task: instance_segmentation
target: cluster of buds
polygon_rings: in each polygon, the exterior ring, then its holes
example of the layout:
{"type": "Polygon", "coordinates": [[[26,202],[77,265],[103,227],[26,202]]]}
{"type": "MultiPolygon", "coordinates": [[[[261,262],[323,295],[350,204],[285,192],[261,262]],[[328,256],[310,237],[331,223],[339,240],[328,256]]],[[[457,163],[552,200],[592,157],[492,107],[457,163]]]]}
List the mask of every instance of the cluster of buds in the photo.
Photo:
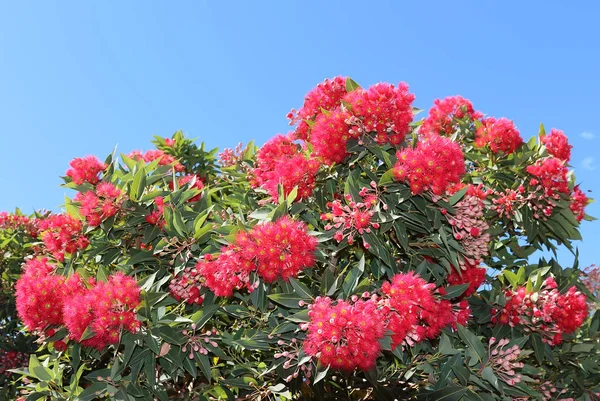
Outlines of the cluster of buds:
{"type": "Polygon", "coordinates": [[[539,390],[542,396],[542,401],[550,401],[555,399],[561,401],[574,401],[574,398],[561,398],[561,396],[567,392],[567,389],[558,390],[554,384],[550,381],[546,381],[540,385],[539,390]]]}
{"type": "Polygon", "coordinates": [[[471,265],[480,263],[483,257],[488,255],[488,251],[490,240],[490,234],[486,232],[489,228],[488,224],[484,219],[484,205],[483,200],[476,196],[467,195],[463,199],[454,206],[455,211],[455,215],[447,215],[448,220],[452,228],[455,239],[460,241],[465,253],[467,261],[460,261],[462,267],[467,264],[471,265]]]}
{"type": "MultiPolygon", "coordinates": [[[[362,202],[353,202],[351,194],[346,194],[345,198],[348,204],[343,204],[338,200],[327,203],[332,211],[321,215],[321,220],[331,222],[325,225],[325,230],[330,230],[335,229],[334,239],[339,243],[345,238],[350,245],[354,244],[356,235],[362,236],[365,233],[370,233],[372,228],[379,229],[380,225],[372,220],[380,201],[376,183],[373,180],[370,184],[371,188],[363,187],[359,193],[363,200],[362,202]]],[[[363,241],[364,246],[367,250],[370,246],[367,242],[363,241]]],[[[382,208],[387,210],[387,205],[383,204],[382,208]]]]}
{"type": "MultiPolygon", "coordinates": [[[[589,291],[597,297],[600,295],[600,267],[593,264],[584,269],[581,273],[581,279],[582,283],[586,286],[589,291]]],[[[598,304],[596,302],[592,303],[590,300],[590,308],[597,308],[598,304]]]]}
{"type": "Polygon", "coordinates": [[[207,330],[203,333],[198,330],[196,325],[194,322],[191,326],[191,331],[187,330],[183,330],[182,333],[186,338],[186,343],[181,347],[182,352],[187,353],[189,352],[188,357],[190,359],[195,359],[195,353],[203,355],[208,355],[209,350],[205,347],[209,345],[214,348],[218,347],[218,344],[214,341],[213,336],[217,335],[218,331],[213,326],[212,330],[207,330]]]}
{"type": "Polygon", "coordinates": [[[509,385],[513,386],[521,381],[521,375],[517,374],[515,369],[520,369],[524,367],[524,363],[518,361],[521,351],[520,347],[516,344],[510,347],[505,347],[510,343],[509,339],[502,339],[496,342],[496,338],[492,337],[489,341],[488,348],[489,365],[498,377],[509,385]]]}
{"type": "Polygon", "coordinates": [[[281,339],[277,340],[277,345],[280,347],[281,351],[274,354],[274,358],[277,359],[283,358],[284,361],[282,367],[287,371],[293,369],[292,373],[291,373],[283,379],[287,382],[290,382],[294,379],[298,378],[300,374],[303,376],[303,382],[309,385],[313,367],[310,363],[311,358],[310,356],[306,356],[302,350],[302,344],[297,341],[296,338],[292,338],[289,343],[281,339]]]}
{"type": "Polygon", "coordinates": [[[244,149],[242,144],[243,143],[239,142],[235,149],[226,148],[221,152],[219,154],[220,163],[222,167],[230,167],[235,165],[239,163],[243,158],[244,149]]]}
{"type": "Polygon", "coordinates": [[[494,197],[492,200],[493,204],[490,208],[498,213],[499,217],[513,218],[518,209],[519,209],[528,202],[527,198],[524,195],[525,189],[521,184],[517,190],[507,189],[503,191],[494,191],[494,197]]]}

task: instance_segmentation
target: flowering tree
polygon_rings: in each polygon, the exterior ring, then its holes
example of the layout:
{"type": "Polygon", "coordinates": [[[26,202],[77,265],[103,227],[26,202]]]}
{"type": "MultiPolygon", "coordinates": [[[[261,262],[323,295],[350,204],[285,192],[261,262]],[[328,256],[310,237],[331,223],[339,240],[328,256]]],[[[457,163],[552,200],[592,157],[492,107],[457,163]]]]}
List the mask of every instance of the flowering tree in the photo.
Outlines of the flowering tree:
{"type": "Polygon", "coordinates": [[[157,149],[99,160],[92,156],[74,159],[63,180],[77,195],[65,201],[65,213],[25,217],[17,213],[0,215],[3,312],[0,368],[6,397],[33,400],[90,400],[105,397],[118,400],[245,400],[338,399],[514,400],[597,399],[600,388],[600,315],[588,313],[598,289],[582,282],[577,264],[566,269],[553,259],[530,260],[533,252],[565,247],[577,254],[571,242],[581,238],[578,229],[588,200],[568,169],[571,147],[561,130],[543,131],[526,143],[511,120],[485,116],[459,95],[436,101],[425,119],[418,121],[408,85],[377,84],[365,90],[349,78],[338,77],[321,83],[306,96],[303,106],[287,115],[295,130],[275,137],[258,149],[252,144],[219,153],[199,147],[180,133],[152,141],[157,149]]]}

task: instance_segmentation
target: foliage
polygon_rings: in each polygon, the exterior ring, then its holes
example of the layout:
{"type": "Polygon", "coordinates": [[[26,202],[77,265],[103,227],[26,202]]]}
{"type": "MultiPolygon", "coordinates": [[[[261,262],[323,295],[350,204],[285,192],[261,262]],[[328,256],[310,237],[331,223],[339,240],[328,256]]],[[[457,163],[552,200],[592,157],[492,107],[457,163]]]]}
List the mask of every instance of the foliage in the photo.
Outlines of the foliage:
{"type": "Polygon", "coordinates": [[[595,302],[595,297],[581,281],[578,266],[562,267],[555,258],[530,259],[536,251],[565,247],[577,254],[571,241],[581,239],[578,228],[587,199],[568,170],[567,147],[559,131],[523,142],[511,121],[484,117],[459,96],[437,101],[425,120],[413,122],[414,107],[407,86],[380,84],[364,90],[351,79],[338,78],[321,84],[307,95],[303,108],[288,115],[297,130],[285,138],[277,137],[259,149],[253,144],[220,153],[196,145],[179,131],[170,138],[155,137],[153,151],[109,156],[103,163],[93,158],[74,159],[63,183],[77,195],[65,200],[65,215],[39,214],[18,220],[19,213],[2,215],[0,267],[2,276],[1,349],[30,354],[27,364],[1,376],[2,397],[32,400],[90,400],[103,397],[116,400],[393,399],[454,400],[597,399],[600,388],[600,313],[587,317],[586,301],[595,302]],[[37,306],[47,300],[47,287],[34,284],[58,275],[64,299],[52,304],[63,313],[63,324],[49,324],[37,306]],[[17,289],[20,317],[38,327],[25,327],[15,315],[14,287],[26,259],[25,270],[17,289]]]}

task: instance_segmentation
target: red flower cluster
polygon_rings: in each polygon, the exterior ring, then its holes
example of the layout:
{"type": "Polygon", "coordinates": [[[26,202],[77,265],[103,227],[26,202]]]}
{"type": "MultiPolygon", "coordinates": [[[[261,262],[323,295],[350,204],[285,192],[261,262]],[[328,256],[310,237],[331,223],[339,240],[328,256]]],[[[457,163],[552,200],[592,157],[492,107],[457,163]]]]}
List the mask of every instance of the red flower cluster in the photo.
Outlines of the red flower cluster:
{"type": "Polygon", "coordinates": [[[159,165],[172,165],[176,172],[181,172],[185,171],[185,167],[174,157],[165,153],[165,152],[161,150],[156,149],[154,150],[149,150],[142,154],[140,151],[134,151],[129,154],[128,157],[136,161],[143,160],[147,163],[149,163],[155,160],[159,160],[159,165]]]}
{"type": "Polygon", "coordinates": [[[8,370],[20,368],[27,366],[29,361],[29,355],[25,353],[13,350],[9,351],[0,349],[0,377],[12,375],[10,371],[9,373],[8,370]]]}
{"type": "Polygon", "coordinates": [[[145,220],[150,224],[158,226],[163,227],[166,223],[164,219],[164,198],[159,196],[154,199],[154,203],[156,207],[150,214],[145,216],[145,220]]]}
{"type": "Polygon", "coordinates": [[[366,371],[374,367],[381,348],[379,341],[385,334],[385,330],[381,313],[373,300],[358,300],[352,304],[339,299],[336,304],[328,297],[317,297],[313,305],[309,305],[309,315],[310,321],[304,347],[306,354],[318,358],[322,365],[328,365],[332,368],[347,371],[351,371],[358,368],[366,371]]]}
{"type": "Polygon", "coordinates": [[[460,274],[454,266],[452,266],[452,272],[447,276],[447,280],[450,285],[454,285],[469,284],[469,286],[460,298],[465,298],[475,293],[484,281],[486,274],[486,269],[475,264],[465,263],[461,268],[460,274]]]}
{"type": "MultiPolygon", "coordinates": [[[[200,176],[194,175],[185,175],[177,179],[178,186],[181,187],[195,180],[193,184],[191,185],[190,189],[195,189],[201,191],[205,188],[202,180],[200,176]]],[[[187,202],[195,202],[200,201],[201,195],[200,193],[189,199],[187,202]]],[[[170,189],[174,191],[174,186],[171,181],[169,184],[170,189]]]]}
{"type": "Polygon", "coordinates": [[[490,150],[495,153],[501,151],[505,154],[511,154],[520,147],[523,142],[519,132],[512,121],[505,118],[496,119],[492,117],[482,119],[482,126],[479,127],[476,132],[475,146],[480,147],[489,146],[490,150]]]}
{"type": "Polygon", "coordinates": [[[287,116],[290,121],[290,125],[299,124],[293,134],[296,139],[308,140],[310,135],[310,127],[308,122],[313,121],[316,116],[324,110],[331,110],[338,106],[346,93],[346,78],[338,76],[330,80],[326,79],[324,82],[319,84],[306,95],[303,107],[297,111],[293,109],[287,116]]]}
{"type": "Polygon", "coordinates": [[[249,260],[259,276],[269,283],[281,278],[286,281],[291,277],[297,277],[298,273],[304,269],[312,267],[315,263],[314,252],[317,246],[317,240],[308,233],[306,225],[302,222],[294,221],[287,217],[282,217],[275,222],[256,225],[249,233],[238,233],[235,243],[244,259],[249,260]]]}
{"type": "Polygon", "coordinates": [[[233,295],[233,291],[245,288],[252,292],[253,288],[250,282],[250,273],[255,266],[231,245],[227,247],[223,247],[219,256],[213,260],[210,254],[205,255],[205,259],[198,262],[195,267],[195,271],[191,270],[188,274],[184,287],[180,283],[172,292],[176,299],[181,298],[185,299],[188,303],[198,303],[199,291],[203,282],[216,296],[229,297],[233,295]],[[195,285],[190,282],[195,281],[195,285]]]}
{"type": "MultiPolygon", "coordinates": [[[[374,208],[379,202],[379,198],[377,192],[377,185],[374,181],[370,184],[374,191],[367,188],[361,189],[360,194],[365,202],[353,202],[350,193],[345,196],[346,200],[349,201],[349,205],[343,205],[340,201],[336,200],[327,204],[332,211],[321,215],[321,220],[326,221],[332,221],[326,225],[325,230],[337,229],[333,239],[340,243],[345,237],[350,245],[354,244],[354,238],[357,233],[360,237],[365,233],[371,233],[371,228],[379,230],[380,224],[371,221],[374,214],[374,208]]],[[[365,248],[367,249],[371,246],[363,241],[365,248]]]]}
{"type": "Polygon", "coordinates": [[[412,104],[415,98],[414,94],[409,93],[408,84],[400,83],[396,88],[393,84],[379,83],[366,90],[358,89],[349,93],[344,97],[344,101],[349,105],[349,110],[354,116],[359,117],[360,122],[355,129],[360,133],[376,132],[376,141],[381,144],[389,143],[393,145],[399,145],[409,131],[409,125],[413,121],[412,104]]]}
{"type": "Polygon", "coordinates": [[[64,261],[65,254],[72,254],[81,249],[85,249],[89,244],[89,240],[82,234],[82,222],[66,214],[53,214],[39,221],[39,228],[42,239],[48,251],[58,260],[62,262],[64,261]]]}
{"type": "Polygon", "coordinates": [[[386,323],[386,328],[391,331],[392,347],[396,347],[404,342],[408,336],[417,341],[434,338],[440,333],[443,328],[456,322],[450,301],[436,299],[434,295],[435,285],[427,282],[414,272],[395,274],[390,282],[384,282],[381,288],[384,295],[380,302],[386,323]]]}
{"type": "Polygon", "coordinates": [[[46,327],[56,325],[62,324],[62,307],[65,296],[67,295],[65,285],[65,277],[54,274],[55,266],[48,263],[46,258],[40,259],[31,259],[26,261],[23,273],[16,283],[16,304],[19,317],[31,331],[43,331],[46,327]]]}
{"type": "Polygon", "coordinates": [[[484,214],[485,206],[483,200],[479,197],[466,194],[461,201],[454,206],[455,214],[451,215],[447,214],[448,221],[452,227],[453,235],[461,244],[464,250],[465,256],[465,260],[460,261],[461,265],[466,264],[478,264],[484,256],[488,255],[489,251],[490,236],[488,232],[489,227],[488,223],[484,220],[484,214]]]}
{"type": "Polygon", "coordinates": [[[584,322],[588,313],[585,295],[579,292],[574,285],[566,293],[562,294],[558,291],[556,282],[550,276],[544,282],[539,291],[528,293],[525,287],[520,287],[515,291],[507,290],[505,294],[506,298],[506,305],[498,311],[493,308],[492,312],[493,316],[492,321],[494,323],[525,326],[526,331],[539,332],[542,336],[542,341],[546,342],[551,345],[559,345],[563,339],[563,333],[571,333],[578,329],[584,322]]]}
{"type": "Polygon", "coordinates": [[[419,133],[423,135],[444,135],[449,136],[453,134],[456,126],[455,119],[461,120],[466,117],[472,121],[477,120],[483,117],[482,113],[475,111],[470,101],[459,96],[451,96],[444,99],[436,99],[433,106],[429,111],[429,115],[423,122],[419,129],[419,133]]]}
{"type": "Polygon", "coordinates": [[[571,200],[570,207],[571,211],[576,215],[577,220],[581,222],[585,216],[585,208],[588,202],[588,199],[584,192],[580,189],[578,185],[576,185],[573,190],[571,194],[571,200]]]}
{"type": "Polygon", "coordinates": [[[567,194],[569,192],[567,176],[568,170],[563,161],[553,157],[549,157],[537,161],[534,165],[527,166],[526,171],[530,174],[535,177],[530,180],[530,185],[534,187],[541,186],[546,197],[554,197],[558,192],[567,194]]]}
{"type": "Polygon", "coordinates": [[[103,172],[107,167],[107,165],[101,162],[94,156],[88,156],[83,158],[75,158],[70,163],[71,168],[67,170],[66,175],[72,178],[73,182],[78,185],[88,182],[93,185],[97,184],[99,181],[99,174],[103,172]]]}
{"type": "Polygon", "coordinates": [[[293,221],[287,217],[283,217],[274,222],[266,223],[258,225],[248,232],[242,232],[238,233],[234,244],[222,248],[221,252],[215,260],[209,253],[191,269],[185,269],[181,276],[173,278],[170,286],[171,292],[177,300],[184,300],[189,303],[202,304],[203,298],[200,293],[203,286],[207,287],[218,296],[229,297],[233,295],[233,291],[247,288],[250,292],[254,288],[250,280],[250,273],[255,272],[267,282],[272,282],[280,278],[287,280],[291,277],[296,277],[300,271],[313,266],[315,262],[314,253],[317,246],[317,240],[308,233],[305,223],[293,221]]]}
{"type": "Polygon", "coordinates": [[[25,230],[31,237],[36,238],[38,234],[38,219],[12,213],[0,212],[0,230],[25,230]]]}
{"type": "Polygon", "coordinates": [[[297,200],[306,199],[312,194],[315,181],[315,176],[320,166],[318,161],[310,157],[306,157],[295,143],[288,136],[278,135],[267,142],[258,152],[256,156],[256,166],[252,171],[252,177],[250,182],[253,187],[260,187],[266,190],[274,203],[278,202],[278,184],[282,185],[286,197],[297,186],[298,192],[297,200]]]}
{"type": "MultiPolygon", "coordinates": [[[[126,276],[121,272],[111,275],[107,283],[91,281],[92,287],[88,289],[76,273],[68,279],[55,273],[55,266],[48,263],[47,258],[27,260],[23,274],[16,284],[16,300],[19,316],[30,331],[46,332],[48,336],[53,335],[54,329],[45,330],[51,326],[65,326],[69,331],[69,337],[85,345],[101,349],[110,344],[118,343],[121,328],[131,331],[138,330],[140,323],[135,316],[135,308],[140,304],[140,289],[133,278],[126,276]],[[87,327],[93,332],[93,337],[81,340],[87,327]]],[[[64,342],[58,341],[54,344],[57,350],[64,347],[64,342]]]]}
{"type": "Polygon", "coordinates": [[[80,211],[90,226],[98,226],[104,220],[115,215],[123,203],[122,192],[111,183],[107,182],[101,182],[96,186],[95,190],[92,190],[77,194],[74,200],[80,203],[80,211]]]}
{"type": "Polygon", "coordinates": [[[346,146],[349,139],[358,137],[358,135],[350,132],[350,126],[348,125],[351,115],[346,111],[337,109],[330,112],[320,114],[317,116],[311,131],[310,143],[314,149],[314,153],[326,164],[341,163],[347,156],[346,146]]]}
{"type": "Polygon", "coordinates": [[[451,185],[458,183],[465,172],[464,157],[459,145],[448,138],[432,135],[421,140],[414,149],[410,148],[403,149],[397,153],[398,160],[393,169],[395,179],[408,182],[414,195],[419,194],[431,189],[436,195],[443,195],[451,185]]]}
{"type": "Polygon", "coordinates": [[[553,128],[548,136],[542,136],[541,139],[542,143],[545,145],[547,150],[549,154],[563,161],[568,162],[571,157],[571,153],[572,145],[570,145],[566,136],[563,131],[553,128]]]}
{"type": "Polygon", "coordinates": [[[110,276],[107,282],[95,282],[89,290],[82,285],[77,276],[73,276],[75,289],[64,301],[64,323],[69,332],[70,337],[86,346],[102,349],[111,344],[115,344],[119,342],[122,329],[132,332],[139,330],[140,324],[136,317],[135,309],[140,303],[140,289],[137,285],[135,279],[119,272],[110,276]],[[84,334],[87,328],[92,331],[93,337],[81,340],[84,334]]]}

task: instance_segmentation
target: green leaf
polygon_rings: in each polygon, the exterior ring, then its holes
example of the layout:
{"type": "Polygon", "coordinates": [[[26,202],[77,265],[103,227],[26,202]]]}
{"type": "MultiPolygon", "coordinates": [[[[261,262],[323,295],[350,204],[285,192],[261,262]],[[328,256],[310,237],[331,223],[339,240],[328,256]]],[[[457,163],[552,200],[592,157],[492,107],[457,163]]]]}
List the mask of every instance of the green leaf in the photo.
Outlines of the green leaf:
{"type": "Polygon", "coordinates": [[[358,84],[353,80],[349,77],[348,77],[345,84],[347,93],[348,92],[352,92],[356,90],[361,88],[359,84],[358,84]]]}
{"type": "Polygon", "coordinates": [[[459,401],[468,390],[467,386],[465,387],[447,386],[439,390],[434,391],[426,395],[426,400],[435,401],[459,401]]]}
{"type": "Polygon", "coordinates": [[[488,366],[483,369],[482,373],[482,377],[491,384],[498,390],[500,390],[498,378],[497,377],[494,373],[492,368],[488,366]]]}
{"type": "Polygon", "coordinates": [[[298,296],[305,300],[311,300],[313,299],[310,291],[308,287],[296,279],[294,278],[290,278],[289,281],[298,296]]]}
{"type": "Polygon", "coordinates": [[[283,293],[281,294],[272,294],[267,297],[276,303],[291,309],[297,309],[300,307],[298,303],[304,300],[295,293],[283,293]]]}
{"type": "Polygon", "coordinates": [[[342,286],[343,290],[346,295],[351,295],[356,287],[364,271],[365,263],[365,259],[364,254],[358,263],[358,265],[351,270],[346,276],[343,282],[342,286]]]}
{"type": "Polygon", "coordinates": [[[536,359],[540,365],[542,365],[544,361],[544,355],[545,353],[544,344],[542,341],[540,334],[536,333],[532,333],[532,342],[535,354],[536,359]]]}
{"type": "Polygon", "coordinates": [[[459,202],[464,196],[466,193],[468,189],[468,187],[465,187],[458,191],[453,195],[452,195],[448,201],[449,204],[453,206],[459,202]]]}
{"type": "Polygon", "coordinates": [[[470,284],[466,283],[464,284],[450,286],[446,288],[446,295],[443,296],[443,298],[448,299],[453,299],[459,297],[466,291],[470,284]]]}
{"type": "Polygon", "coordinates": [[[329,364],[325,369],[321,369],[324,368],[320,365],[318,365],[317,368],[317,372],[314,379],[313,384],[315,384],[317,383],[325,378],[327,374],[329,369],[329,364]]]}
{"type": "Polygon", "coordinates": [[[475,352],[477,356],[480,363],[487,361],[487,352],[485,348],[477,336],[470,331],[462,325],[457,325],[457,329],[459,336],[463,342],[467,347],[475,352]]]}
{"type": "Polygon", "coordinates": [[[96,399],[100,399],[102,395],[106,392],[106,384],[102,383],[94,382],[89,386],[80,394],[78,395],[77,400],[80,401],[91,401],[96,399]]]}
{"type": "Polygon", "coordinates": [[[146,175],[147,175],[145,167],[142,166],[135,174],[133,178],[133,181],[130,188],[129,194],[130,198],[134,201],[138,201],[142,195],[146,186],[146,175]]]}
{"type": "Polygon", "coordinates": [[[81,221],[85,218],[81,215],[80,210],[69,198],[65,196],[65,209],[68,215],[81,221]]]}

